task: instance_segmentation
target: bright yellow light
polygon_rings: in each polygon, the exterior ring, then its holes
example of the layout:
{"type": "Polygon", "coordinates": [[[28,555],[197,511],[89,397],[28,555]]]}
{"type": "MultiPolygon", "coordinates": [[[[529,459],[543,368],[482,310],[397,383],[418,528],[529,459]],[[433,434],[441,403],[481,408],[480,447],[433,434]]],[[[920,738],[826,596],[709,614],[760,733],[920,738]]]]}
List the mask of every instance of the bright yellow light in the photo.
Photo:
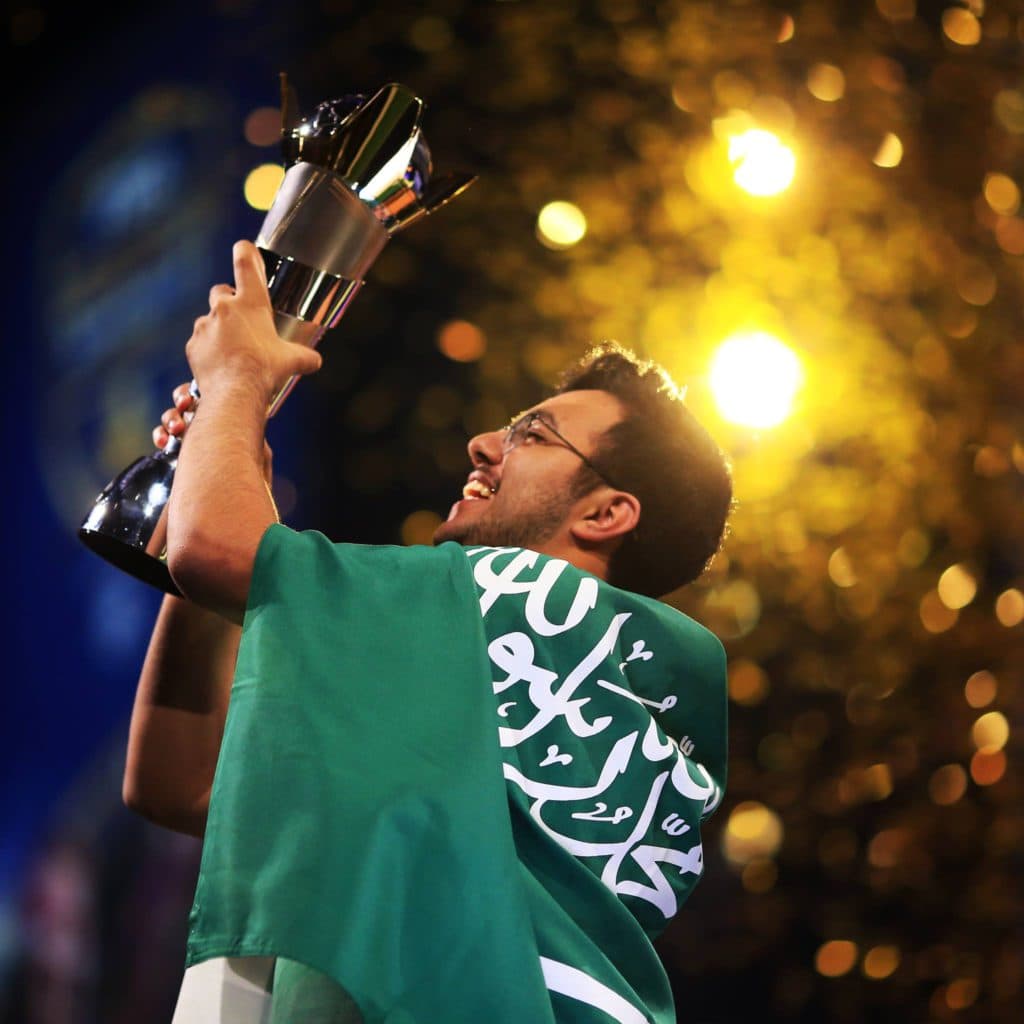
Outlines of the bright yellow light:
{"type": "Polygon", "coordinates": [[[284,168],[278,164],[264,164],[251,171],[245,179],[244,188],[245,199],[254,208],[260,210],[268,210],[271,206],[278,189],[284,176],[284,168]]]}
{"type": "Polygon", "coordinates": [[[788,415],[802,378],[800,364],[794,352],[777,338],[765,331],[733,335],[720,345],[714,358],[710,376],[711,387],[722,415],[731,422],[752,427],[772,427],[783,421],[788,415]]]}
{"type": "Polygon", "coordinates": [[[751,195],[766,196],[778,194],[787,188],[793,180],[796,162],[794,153],[772,133],[761,129],[752,128],[730,138],[728,155],[731,163],[736,164],[733,176],[737,185],[751,195]]]}
{"type": "Polygon", "coordinates": [[[735,866],[745,865],[756,859],[772,858],[778,851],[783,841],[784,831],[781,819],[775,811],[756,801],[747,801],[739,804],[733,809],[726,824],[722,838],[723,850],[726,859],[735,866]]]}
{"type": "Polygon", "coordinates": [[[984,714],[978,718],[972,727],[972,739],[977,749],[983,753],[993,753],[1002,749],[1009,738],[1009,723],[1005,715],[998,711],[992,711],[984,714]]]}
{"type": "Polygon", "coordinates": [[[541,209],[537,219],[537,235],[542,244],[552,249],[566,249],[578,243],[587,232],[587,221],[582,211],[574,204],[564,201],[555,201],[547,204],[541,209]]]}
{"type": "Polygon", "coordinates": [[[937,587],[937,591],[940,599],[945,606],[950,609],[961,609],[972,602],[977,592],[977,581],[971,572],[962,564],[955,564],[946,569],[941,575],[937,587]]]}
{"type": "Polygon", "coordinates": [[[873,159],[874,163],[879,167],[890,168],[898,166],[902,160],[903,154],[903,146],[899,137],[895,134],[890,132],[885,135],[873,159]]]}

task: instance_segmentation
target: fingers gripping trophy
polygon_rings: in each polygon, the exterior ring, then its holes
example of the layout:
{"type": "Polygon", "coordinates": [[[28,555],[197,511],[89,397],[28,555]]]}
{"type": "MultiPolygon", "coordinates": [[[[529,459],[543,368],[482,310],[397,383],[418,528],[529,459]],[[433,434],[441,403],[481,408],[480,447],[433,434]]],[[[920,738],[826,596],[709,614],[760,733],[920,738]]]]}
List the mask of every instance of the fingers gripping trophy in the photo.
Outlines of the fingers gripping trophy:
{"type": "MultiPolygon", "coordinates": [[[[473,175],[456,173],[434,178],[430,152],[419,125],[425,103],[401,84],[388,84],[370,97],[353,95],[321,103],[310,117],[299,119],[293,94],[282,75],[283,148],[286,173],[255,241],[263,260],[277,333],[284,339],[315,347],[327,329],[337,325],[390,236],[462,193],[475,179],[473,175]]],[[[89,548],[125,572],[168,593],[179,595],[165,563],[167,506],[182,440],[172,436],[161,451],[139,458],[104,487],[77,534],[89,548]]],[[[267,416],[273,416],[298,379],[292,376],[273,397],[267,416]]],[[[200,398],[193,380],[192,399],[200,398]]]]}

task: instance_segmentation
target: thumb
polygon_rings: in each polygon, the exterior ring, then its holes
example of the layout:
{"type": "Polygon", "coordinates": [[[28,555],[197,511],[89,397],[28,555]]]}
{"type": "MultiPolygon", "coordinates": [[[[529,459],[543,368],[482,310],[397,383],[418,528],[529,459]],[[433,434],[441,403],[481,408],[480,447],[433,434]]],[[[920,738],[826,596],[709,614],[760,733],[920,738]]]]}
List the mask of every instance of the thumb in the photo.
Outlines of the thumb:
{"type": "Polygon", "coordinates": [[[322,356],[317,350],[295,342],[284,342],[288,347],[288,353],[290,364],[290,372],[295,374],[306,375],[317,372],[322,366],[322,356]]]}

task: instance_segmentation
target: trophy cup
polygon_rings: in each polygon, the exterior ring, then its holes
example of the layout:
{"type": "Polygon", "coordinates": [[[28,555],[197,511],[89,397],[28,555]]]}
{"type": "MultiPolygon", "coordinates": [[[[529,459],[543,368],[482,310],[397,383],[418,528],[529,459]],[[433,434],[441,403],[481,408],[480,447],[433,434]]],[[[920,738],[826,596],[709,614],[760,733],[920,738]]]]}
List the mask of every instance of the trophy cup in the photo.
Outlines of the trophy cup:
{"type": "MultiPolygon", "coordinates": [[[[293,93],[282,75],[283,150],[286,173],[255,241],[264,261],[277,332],[285,339],[314,346],[326,331],[338,323],[384,245],[393,234],[448,202],[475,181],[475,175],[456,173],[433,179],[431,155],[419,125],[424,103],[402,84],[387,84],[371,97],[353,95],[321,103],[310,117],[299,120],[293,93]]],[[[79,538],[93,551],[127,573],[170,594],[180,596],[166,565],[166,508],[182,441],[171,437],[164,449],[136,460],[104,488],[78,531],[79,538]]],[[[298,379],[293,376],[272,400],[267,416],[274,414],[298,379]]]]}

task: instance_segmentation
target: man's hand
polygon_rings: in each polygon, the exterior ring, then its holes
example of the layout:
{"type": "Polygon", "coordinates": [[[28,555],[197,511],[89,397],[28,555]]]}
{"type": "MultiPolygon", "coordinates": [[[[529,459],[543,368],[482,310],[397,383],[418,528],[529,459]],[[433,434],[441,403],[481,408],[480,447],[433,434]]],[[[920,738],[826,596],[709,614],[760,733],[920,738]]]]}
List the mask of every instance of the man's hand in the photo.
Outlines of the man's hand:
{"type": "Polygon", "coordinates": [[[209,293],[210,312],[194,321],[193,333],[186,346],[186,355],[201,394],[208,396],[223,389],[240,385],[250,390],[265,408],[290,376],[317,372],[322,362],[319,353],[308,347],[281,339],[276,332],[262,258],[257,248],[250,241],[238,241],[233,248],[235,285],[217,284],[209,293]]]}
{"type": "Polygon", "coordinates": [[[189,599],[239,624],[243,619],[256,555],[262,535],[279,518],[264,478],[264,432],[271,399],[292,375],[314,372],[321,364],[320,355],[311,349],[281,339],[276,332],[260,254],[253,244],[241,241],[234,246],[235,288],[220,284],[211,290],[211,313],[198,319],[185,349],[201,395],[180,454],[168,505],[167,566],[179,590],[189,599]]]}
{"type": "MultiPolygon", "coordinates": [[[[153,444],[159,449],[163,450],[172,437],[183,438],[194,415],[197,403],[192,393],[190,382],[184,382],[176,387],[172,393],[173,406],[163,411],[160,424],[153,429],[152,434],[153,444]]],[[[273,478],[272,473],[273,452],[269,444],[264,438],[263,449],[263,475],[268,487],[272,487],[273,478]]]]}

